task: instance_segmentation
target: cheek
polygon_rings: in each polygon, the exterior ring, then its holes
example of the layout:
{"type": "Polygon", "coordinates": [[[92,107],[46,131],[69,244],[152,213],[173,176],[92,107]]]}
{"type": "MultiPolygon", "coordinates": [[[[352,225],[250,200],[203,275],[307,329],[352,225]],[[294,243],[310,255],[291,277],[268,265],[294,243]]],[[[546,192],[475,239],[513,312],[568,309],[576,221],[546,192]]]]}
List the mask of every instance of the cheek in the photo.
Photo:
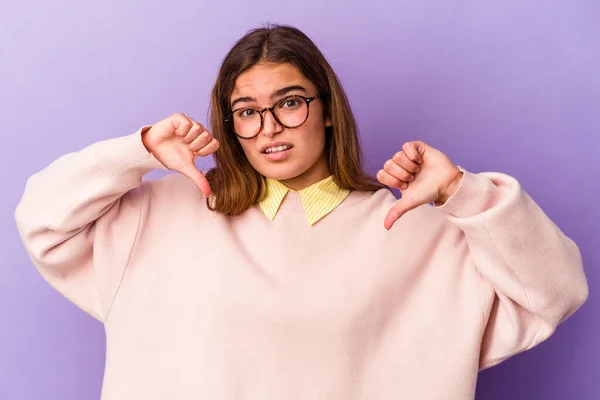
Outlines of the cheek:
{"type": "Polygon", "coordinates": [[[315,149],[322,150],[325,142],[325,121],[319,118],[316,118],[311,120],[307,121],[305,135],[305,146],[315,149]]]}
{"type": "Polygon", "coordinates": [[[315,112],[310,114],[306,125],[309,130],[310,128],[311,135],[313,138],[313,140],[317,140],[320,143],[325,141],[325,131],[327,124],[321,108],[313,110],[315,112]]]}

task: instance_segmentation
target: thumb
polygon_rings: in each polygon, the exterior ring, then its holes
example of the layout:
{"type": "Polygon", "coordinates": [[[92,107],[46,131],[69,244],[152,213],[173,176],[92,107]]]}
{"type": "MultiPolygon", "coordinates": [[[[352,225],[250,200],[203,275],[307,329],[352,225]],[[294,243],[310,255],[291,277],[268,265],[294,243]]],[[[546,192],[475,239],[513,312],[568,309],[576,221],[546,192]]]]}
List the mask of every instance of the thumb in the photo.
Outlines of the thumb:
{"type": "Polygon", "coordinates": [[[407,212],[418,207],[415,201],[404,196],[394,204],[387,214],[384,221],[384,225],[385,229],[389,230],[397,220],[403,216],[407,212]]]}
{"type": "Polygon", "coordinates": [[[206,197],[209,197],[211,193],[211,189],[209,184],[207,180],[203,174],[199,171],[193,163],[183,166],[179,171],[179,172],[193,181],[195,185],[199,188],[206,197]]]}

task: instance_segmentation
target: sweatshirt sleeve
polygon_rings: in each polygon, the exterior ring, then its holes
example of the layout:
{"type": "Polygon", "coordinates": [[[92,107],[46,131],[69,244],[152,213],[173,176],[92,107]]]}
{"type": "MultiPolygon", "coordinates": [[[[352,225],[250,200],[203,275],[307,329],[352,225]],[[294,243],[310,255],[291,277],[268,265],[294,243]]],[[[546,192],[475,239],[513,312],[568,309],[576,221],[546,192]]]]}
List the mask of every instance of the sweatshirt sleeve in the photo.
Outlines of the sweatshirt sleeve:
{"type": "Polygon", "coordinates": [[[23,196],[15,211],[15,217],[20,236],[33,263],[47,282],[79,307],[99,320],[104,321],[108,314],[135,241],[145,201],[143,192],[140,188],[143,175],[155,168],[165,169],[144,147],[140,137],[146,126],[133,134],[98,142],[77,152],[65,155],[28,179],[23,196]]]}
{"type": "Polygon", "coordinates": [[[447,213],[448,218],[464,232],[469,247],[470,255],[478,270],[480,295],[483,310],[484,326],[480,359],[480,369],[491,367],[518,353],[529,349],[545,340],[553,333],[557,326],[577,310],[587,299],[588,287],[579,250],[575,243],[563,234],[527,193],[523,191],[516,179],[500,173],[473,174],[463,170],[464,175],[459,189],[446,203],[438,208],[447,213]]]}

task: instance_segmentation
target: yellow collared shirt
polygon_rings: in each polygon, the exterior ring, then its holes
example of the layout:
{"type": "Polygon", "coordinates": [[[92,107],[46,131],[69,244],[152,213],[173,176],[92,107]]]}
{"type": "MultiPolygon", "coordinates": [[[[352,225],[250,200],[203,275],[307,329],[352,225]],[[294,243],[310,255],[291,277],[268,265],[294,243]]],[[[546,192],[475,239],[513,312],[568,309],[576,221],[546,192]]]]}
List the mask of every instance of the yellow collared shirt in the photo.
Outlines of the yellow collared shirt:
{"type": "MultiPolygon", "coordinates": [[[[308,221],[311,226],[333,210],[348,196],[349,190],[340,188],[333,180],[332,176],[331,176],[299,191],[301,202],[308,221]]],[[[258,202],[263,212],[270,221],[273,221],[285,197],[289,191],[297,192],[278,181],[267,178],[266,183],[267,193],[264,199],[258,202]]]]}

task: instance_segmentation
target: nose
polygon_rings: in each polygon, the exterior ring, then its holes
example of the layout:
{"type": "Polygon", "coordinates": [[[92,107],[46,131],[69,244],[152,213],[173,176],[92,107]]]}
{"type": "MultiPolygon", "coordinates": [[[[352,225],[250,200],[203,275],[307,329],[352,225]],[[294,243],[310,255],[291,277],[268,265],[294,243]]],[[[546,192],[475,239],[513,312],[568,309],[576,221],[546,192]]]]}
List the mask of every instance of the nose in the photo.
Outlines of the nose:
{"type": "Polygon", "coordinates": [[[281,132],[283,128],[277,121],[274,117],[273,113],[269,110],[265,110],[263,114],[263,127],[261,133],[266,136],[271,137],[276,134],[281,132]]]}

